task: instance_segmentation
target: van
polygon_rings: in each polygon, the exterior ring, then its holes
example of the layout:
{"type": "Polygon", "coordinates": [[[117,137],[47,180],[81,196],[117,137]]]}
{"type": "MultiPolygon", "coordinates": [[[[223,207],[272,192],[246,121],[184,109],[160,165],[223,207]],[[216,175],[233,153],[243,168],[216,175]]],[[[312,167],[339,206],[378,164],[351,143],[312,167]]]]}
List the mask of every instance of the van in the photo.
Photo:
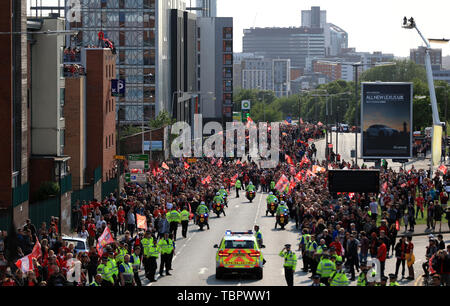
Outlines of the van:
{"type": "Polygon", "coordinates": [[[63,236],[62,238],[64,242],[67,242],[67,247],[69,244],[73,244],[75,249],[76,253],[83,252],[89,252],[89,247],[87,241],[87,239],[78,237],[63,236]]]}

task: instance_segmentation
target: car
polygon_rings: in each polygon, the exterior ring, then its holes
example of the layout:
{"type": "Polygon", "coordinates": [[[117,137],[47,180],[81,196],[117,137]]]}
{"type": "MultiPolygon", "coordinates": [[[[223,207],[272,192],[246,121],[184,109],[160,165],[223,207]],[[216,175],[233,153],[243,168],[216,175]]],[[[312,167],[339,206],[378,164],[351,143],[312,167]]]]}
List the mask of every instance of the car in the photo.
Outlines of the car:
{"type": "MultiPolygon", "coordinates": [[[[252,231],[242,232],[234,232],[227,230],[219,245],[214,245],[214,248],[218,248],[216,255],[216,279],[221,279],[226,274],[253,274],[258,279],[263,279],[263,256],[259,245],[252,231]]],[[[264,248],[264,244],[260,247],[264,248]]]]}
{"type": "Polygon", "coordinates": [[[332,126],[331,129],[331,131],[336,132],[336,126],[332,126]]]}
{"type": "Polygon", "coordinates": [[[89,252],[89,247],[87,241],[87,239],[78,237],[64,236],[62,238],[64,242],[67,242],[67,246],[72,243],[76,252],[76,253],[83,252],[89,252]]]}
{"type": "Polygon", "coordinates": [[[344,133],[349,131],[349,127],[348,124],[341,124],[340,127],[341,131],[344,132],[344,133]]]}
{"type": "Polygon", "coordinates": [[[392,136],[397,134],[400,133],[396,130],[384,125],[373,125],[369,127],[366,132],[368,136],[372,137],[385,136],[392,136]]]}

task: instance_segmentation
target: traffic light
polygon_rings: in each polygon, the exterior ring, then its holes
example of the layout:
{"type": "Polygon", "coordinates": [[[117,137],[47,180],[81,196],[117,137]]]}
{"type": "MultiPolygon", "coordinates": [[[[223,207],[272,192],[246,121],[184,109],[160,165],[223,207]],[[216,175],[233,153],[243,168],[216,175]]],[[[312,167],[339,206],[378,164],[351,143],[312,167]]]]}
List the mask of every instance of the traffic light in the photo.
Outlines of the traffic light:
{"type": "Polygon", "coordinates": [[[250,110],[242,110],[242,122],[245,123],[248,121],[248,117],[250,117],[250,110]]]}

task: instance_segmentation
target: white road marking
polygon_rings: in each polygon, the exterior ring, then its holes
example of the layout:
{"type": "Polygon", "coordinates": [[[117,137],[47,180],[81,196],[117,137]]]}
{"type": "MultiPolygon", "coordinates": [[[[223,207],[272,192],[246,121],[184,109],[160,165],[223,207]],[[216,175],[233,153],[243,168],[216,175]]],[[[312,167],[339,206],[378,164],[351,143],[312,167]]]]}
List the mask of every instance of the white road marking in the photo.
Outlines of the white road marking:
{"type": "Polygon", "coordinates": [[[260,197],[260,199],[258,205],[258,210],[257,208],[255,217],[254,221],[254,223],[255,225],[259,214],[261,204],[261,200],[262,200],[263,195],[261,192],[260,197]]]}
{"type": "Polygon", "coordinates": [[[204,267],[200,269],[199,274],[205,274],[208,269],[209,268],[204,267]]]}
{"type": "Polygon", "coordinates": [[[235,205],[235,208],[238,208],[239,206],[240,205],[235,205]]]}

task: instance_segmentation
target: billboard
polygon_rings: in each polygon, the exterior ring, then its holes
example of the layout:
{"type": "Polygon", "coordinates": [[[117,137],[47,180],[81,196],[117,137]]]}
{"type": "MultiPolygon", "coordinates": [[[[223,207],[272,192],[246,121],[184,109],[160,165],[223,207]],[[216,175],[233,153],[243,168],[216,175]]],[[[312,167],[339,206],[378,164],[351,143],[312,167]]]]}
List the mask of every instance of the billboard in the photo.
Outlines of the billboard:
{"type": "Polygon", "coordinates": [[[388,159],[397,158],[412,158],[412,119],[413,113],[412,109],[413,87],[412,83],[378,82],[363,82],[361,93],[361,126],[362,130],[361,141],[361,145],[362,151],[361,158],[384,158],[388,159]]]}
{"type": "Polygon", "coordinates": [[[379,178],[380,174],[379,170],[354,170],[328,170],[328,188],[331,193],[338,192],[354,192],[377,193],[380,191],[380,180],[379,178]]]}

